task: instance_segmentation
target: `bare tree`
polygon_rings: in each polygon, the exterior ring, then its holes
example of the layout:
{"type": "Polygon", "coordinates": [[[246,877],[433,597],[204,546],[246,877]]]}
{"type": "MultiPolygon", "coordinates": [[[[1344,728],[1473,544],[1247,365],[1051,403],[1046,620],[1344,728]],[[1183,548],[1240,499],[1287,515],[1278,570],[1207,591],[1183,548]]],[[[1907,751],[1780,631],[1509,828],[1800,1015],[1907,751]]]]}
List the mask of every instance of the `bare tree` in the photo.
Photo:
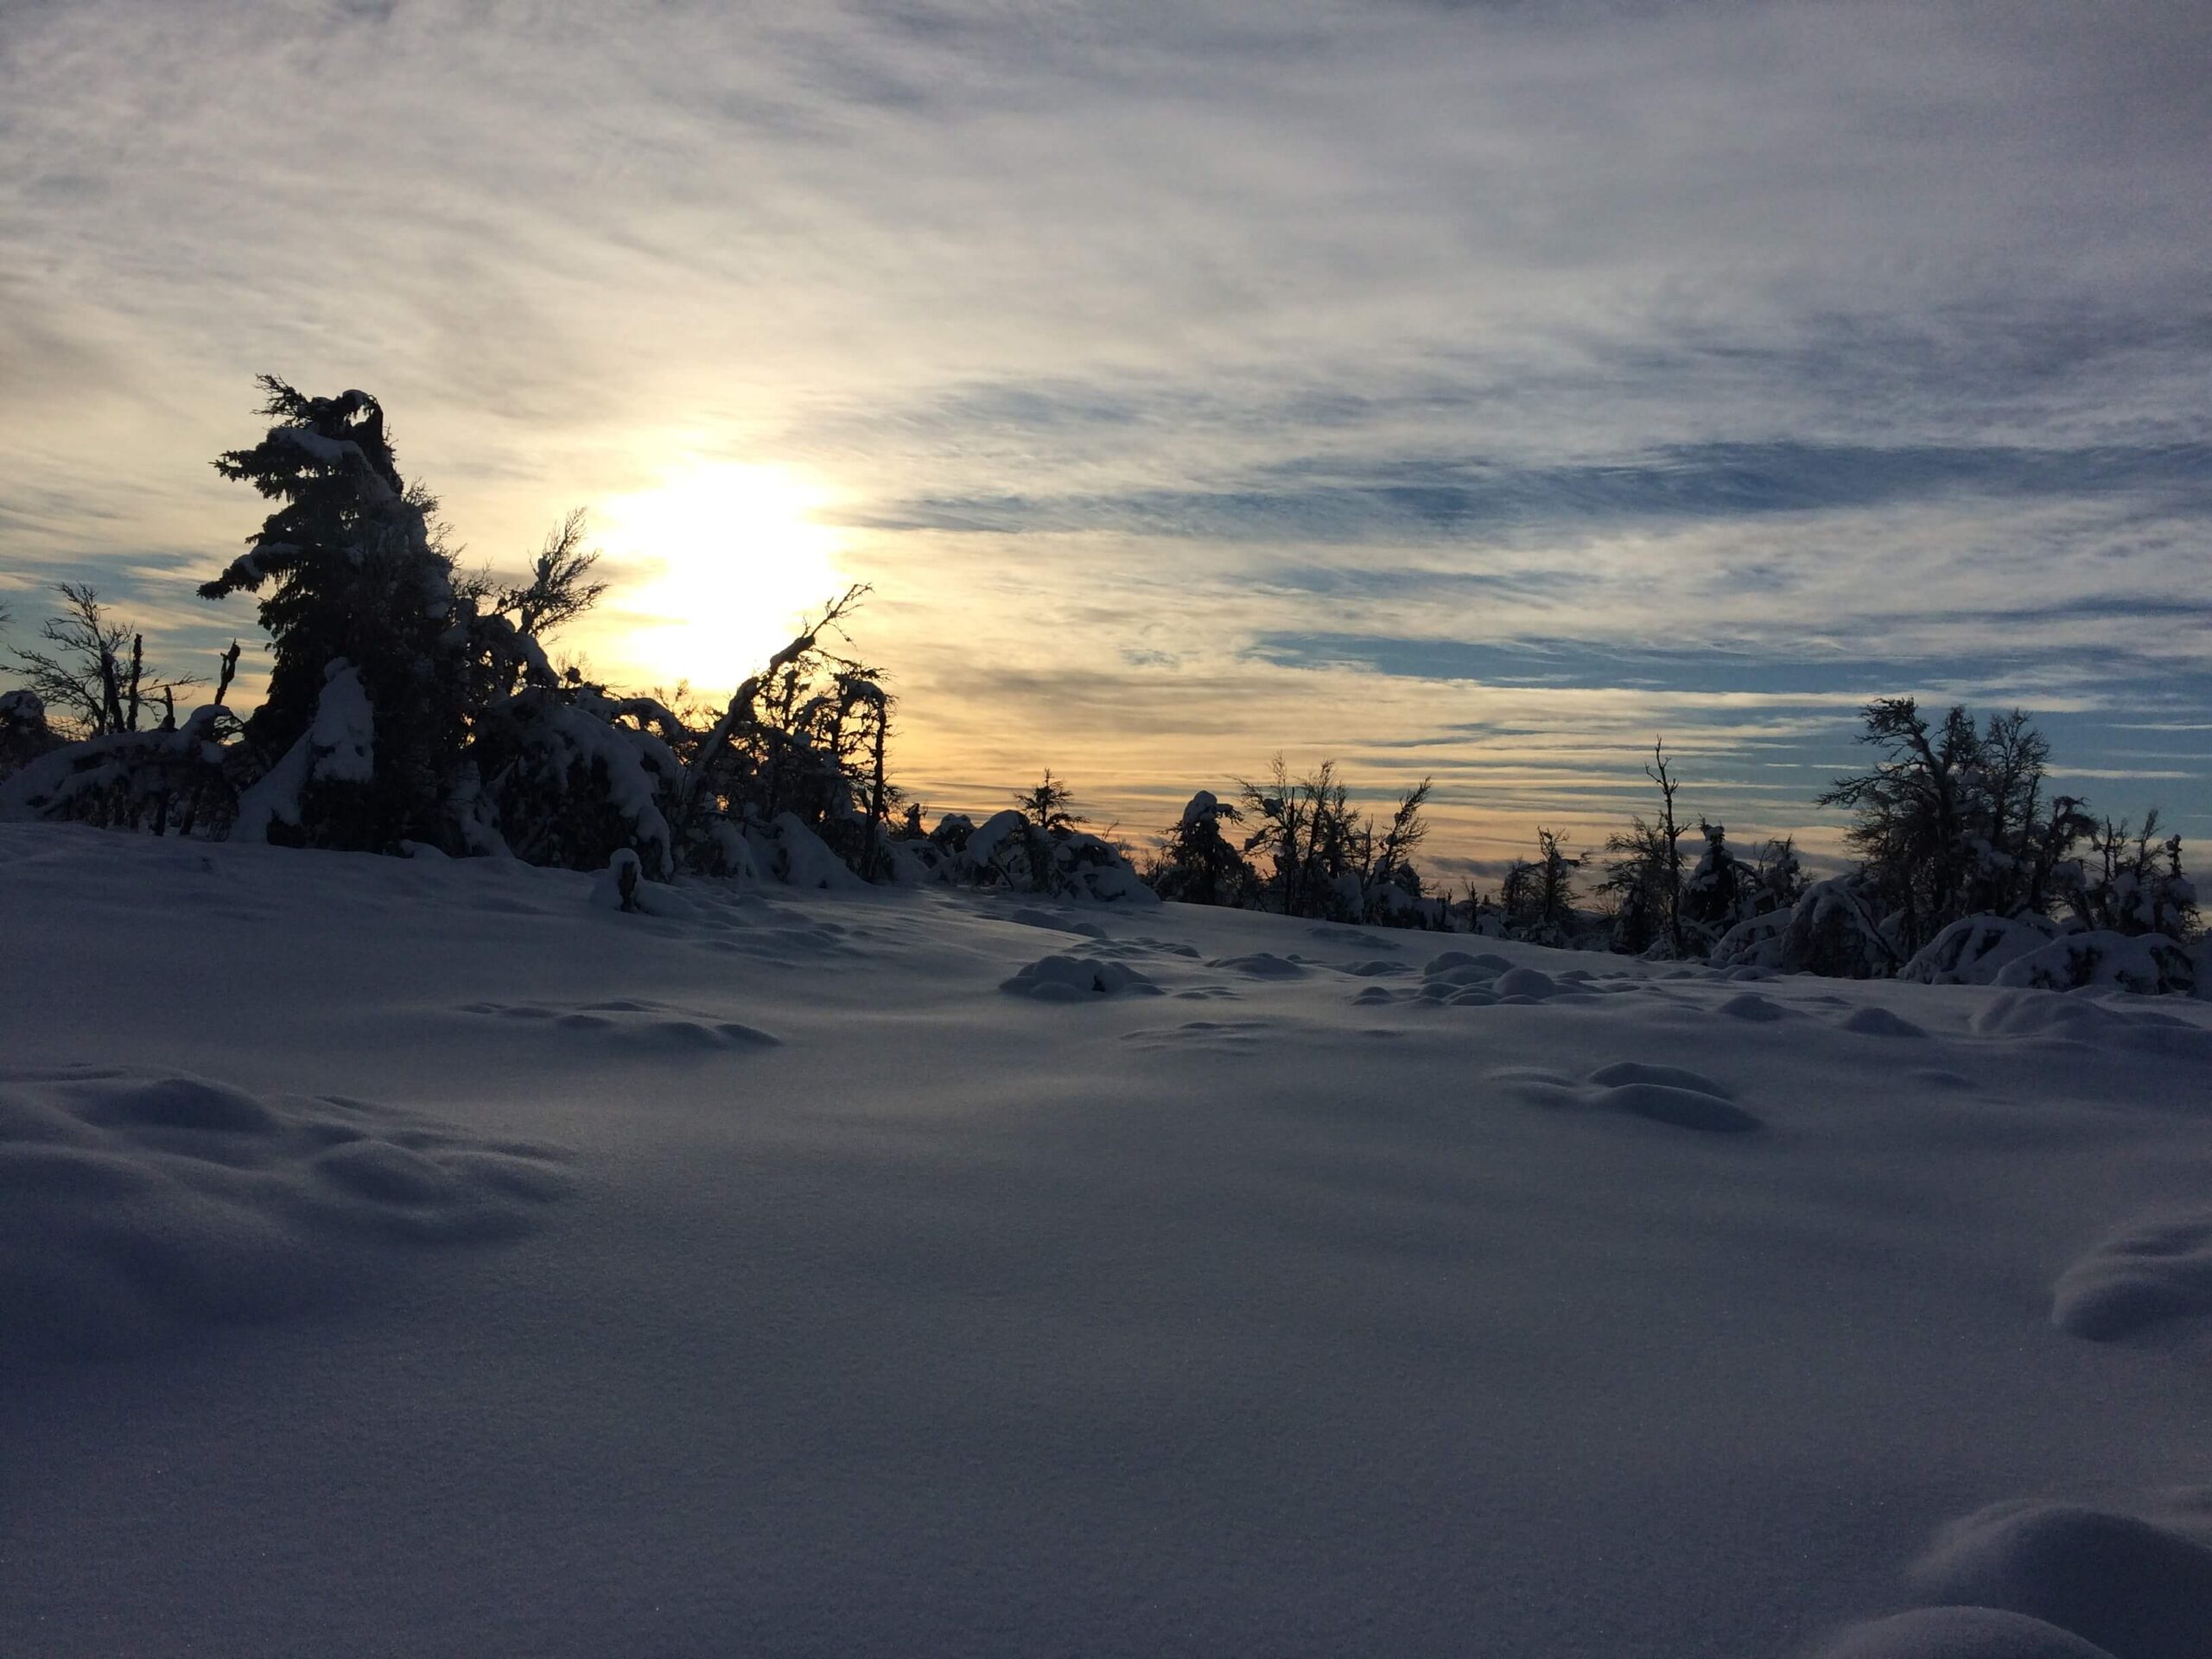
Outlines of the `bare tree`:
{"type": "Polygon", "coordinates": [[[1675,803],[1677,786],[1663,753],[1663,739],[1655,738],[1653,763],[1644,768],[1646,776],[1659,786],[1662,799],[1662,811],[1658,827],[1663,841],[1664,872],[1661,893],[1669,938],[1677,957],[1683,953],[1681,903],[1682,883],[1680,831],[1675,815],[1675,803]]]}
{"type": "Polygon", "coordinates": [[[197,677],[157,677],[149,686],[144,667],[143,635],[110,616],[96,589],[86,584],[64,582],[56,585],[64,607],[41,626],[39,638],[49,650],[19,651],[16,654],[29,688],[63,724],[86,738],[137,729],[145,702],[160,699],[168,708],[173,723],[175,690],[202,683],[197,677]]]}

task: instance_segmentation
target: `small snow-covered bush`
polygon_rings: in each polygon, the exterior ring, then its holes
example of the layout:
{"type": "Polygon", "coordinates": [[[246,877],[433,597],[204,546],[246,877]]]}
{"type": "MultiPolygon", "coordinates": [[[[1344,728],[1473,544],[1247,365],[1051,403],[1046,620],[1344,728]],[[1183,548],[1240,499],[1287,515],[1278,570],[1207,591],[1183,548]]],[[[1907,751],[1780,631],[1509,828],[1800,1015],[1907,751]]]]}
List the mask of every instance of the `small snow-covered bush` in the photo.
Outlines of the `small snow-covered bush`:
{"type": "Polygon", "coordinates": [[[2010,963],[2041,949],[2058,936],[2058,926],[2048,918],[2032,912],[2012,918],[1986,914],[1964,918],[1947,926],[1902,968],[1899,978],[1927,984],[1989,984],[2010,963]]]}
{"type": "Polygon", "coordinates": [[[1155,903],[1158,898],[1120,849],[1099,836],[1072,828],[1065,821],[1042,828],[1019,809],[1007,809],[973,826],[948,817],[935,836],[950,847],[956,834],[958,847],[950,855],[950,874],[955,880],[969,884],[1094,902],[1155,903]]]}
{"type": "Polygon", "coordinates": [[[62,740],[50,728],[42,701],[28,688],[0,692],[0,780],[4,780],[25,765],[54,747],[62,740]]]}
{"type": "Polygon", "coordinates": [[[1808,887],[1792,908],[1738,924],[1715,946],[1710,961],[1714,967],[1750,967],[1848,978],[1883,977],[1895,971],[1897,961],[1859,879],[1845,875],[1808,887]]]}
{"type": "Polygon", "coordinates": [[[824,841],[792,813],[779,814],[767,828],[750,834],[757,866],[766,876],[795,887],[834,890],[856,888],[866,885],[824,841]]]}
{"type": "Polygon", "coordinates": [[[1174,825],[1170,828],[1158,864],[1149,874],[1150,885],[1162,899],[1212,906],[1248,906],[1256,897],[1259,879],[1241,852],[1223,834],[1222,824],[1243,820],[1241,810],[1202,789],[1193,795],[1174,825]]]}
{"type": "Polygon", "coordinates": [[[696,918],[697,907],[677,888],[647,879],[637,852],[628,849],[617,849],[594,882],[589,899],[593,907],[675,919],[696,918]]]}
{"type": "Polygon", "coordinates": [[[2189,949],[2159,934],[2126,935],[2107,930],[2065,935],[2008,963],[1997,971],[1993,982],[2000,986],[2063,991],[2104,988],[2147,995],[2188,995],[2199,991],[2198,963],[2189,949]]]}
{"type": "Polygon", "coordinates": [[[181,728],[143,731],[124,730],[46,749],[0,782],[0,820],[52,819],[159,833],[220,835],[228,829],[239,804],[232,754],[222,738],[237,723],[219,706],[194,709],[181,728]]]}
{"type": "Polygon", "coordinates": [[[478,779],[473,817],[483,841],[531,862],[586,869],[602,864],[619,849],[634,849],[651,875],[664,879],[677,866],[676,838],[668,817],[683,769],[677,753],[652,725],[674,719],[652,699],[613,699],[590,685],[530,686],[488,708],[478,720],[472,756],[478,779]]]}

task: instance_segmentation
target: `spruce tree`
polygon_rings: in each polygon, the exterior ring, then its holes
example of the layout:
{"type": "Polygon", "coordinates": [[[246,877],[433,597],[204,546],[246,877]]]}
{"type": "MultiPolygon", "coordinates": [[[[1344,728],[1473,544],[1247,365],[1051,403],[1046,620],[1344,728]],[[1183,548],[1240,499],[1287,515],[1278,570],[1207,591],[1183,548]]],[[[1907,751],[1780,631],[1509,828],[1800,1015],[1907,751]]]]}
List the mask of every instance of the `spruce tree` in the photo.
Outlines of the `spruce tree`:
{"type": "Polygon", "coordinates": [[[455,594],[451,559],[438,544],[429,514],[435,501],[401,479],[378,401],[361,391],[313,398],[272,376],[261,376],[262,414],[275,423],[257,446],[226,453],[213,463],[223,476],[246,482],[279,505],[248,541],[249,551],[199,591],[214,600],[243,589],[260,595],[259,619],[270,635],[273,660],[266,699],[246,723],[246,736],[272,772],[291,762],[267,830],[272,840],[384,851],[407,839],[448,842],[448,804],[467,734],[468,631],[455,594]],[[366,733],[351,689],[343,696],[349,752],[341,765],[327,766],[315,736],[327,686],[346,686],[348,669],[367,705],[366,733]]]}

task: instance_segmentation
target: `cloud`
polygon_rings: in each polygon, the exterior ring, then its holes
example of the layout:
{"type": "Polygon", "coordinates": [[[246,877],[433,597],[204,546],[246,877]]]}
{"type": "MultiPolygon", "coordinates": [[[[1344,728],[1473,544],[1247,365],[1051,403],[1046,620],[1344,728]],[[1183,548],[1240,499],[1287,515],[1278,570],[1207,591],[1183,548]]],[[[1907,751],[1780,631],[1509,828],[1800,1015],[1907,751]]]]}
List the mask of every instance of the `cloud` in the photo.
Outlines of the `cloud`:
{"type": "MultiPolygon", "coordinates": [[[[846,572],[876,582],[864,645],[905,685],[908,776],[936,798],[1000,788],[1047,757],[1134,814],[1288,747],[1386,769],[1452,753],[1450,854],[1520,832],[1543,789],[1595,816],[1632,798],[1635,750],[1663,716],[1762,824],[1833,833],[1793,789],[1849,756],[1848,698],[1909,685],[2037,698],[2069,763],[2120,773],[2099,787],[2212,823],[2200,762],[2113,754],[2121,727],[2209,724],[2201,565],[2211,521],[2212,12],[2184,0],[2064,5],[1340,0],[902,0],[812,6],[566,0],[487,9],[450,0],[92,0],[0,9],[0,588],[86,573],[188,653],[250,622],[188,592],[254,525],[258,505],[205,466],[252,433],[251,373],[375,390],[474,557],[514,564],[565,508],[643,489],[689,458],[771,462],[822,482],[846,572]]],[[[614,632],[585,633],[594,662],[644,675],[614,632]]]]}

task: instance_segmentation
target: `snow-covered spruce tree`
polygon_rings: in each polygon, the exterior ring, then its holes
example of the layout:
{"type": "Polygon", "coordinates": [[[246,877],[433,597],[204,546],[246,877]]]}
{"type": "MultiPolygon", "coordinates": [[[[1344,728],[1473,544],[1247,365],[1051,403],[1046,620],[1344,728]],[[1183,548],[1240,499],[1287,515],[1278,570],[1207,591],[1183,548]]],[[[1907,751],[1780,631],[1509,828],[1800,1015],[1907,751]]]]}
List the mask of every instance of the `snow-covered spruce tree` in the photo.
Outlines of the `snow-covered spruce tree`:
{"type": "Polygon", "coordinates": [[[1256,898],[1257,877],[1249,862],[1222,833],[1222,823],[1241,822],[1243,814],[1232,804],[1221,802],[1211,791],[1196,791],[1176,823],[1166,830],[1159,861],[1148,874],[1149,883],[1163,899],[1211,906],[1249,907],[1256,898]]]}
{"type": "Polygon", "coordinates": [[[1756,912],[1754,873],[1746,868],[1728,846],[1725,825],[1700,818],[1698,827],[1705,845],[1697,863],[1682,887],[1681,912],[1686,931],[1696,936],[1705,950],[1738,921],[1756,912]]]}
{"type": "Polygon", "coordinates": [[[199,591],[213,600],[243,590],[257,594],[273,658],[266,699],[245,723],[245,739],[267,770],[240,801],[239,833],[290,844],[390,851],[408,839],[454,847],[451,806],[467,737],[470,632],[455,591],[452,562],[431,531],[432,498],[405,485],[397,469],[379,404],[362,391],[312,398],[272,376],[261,376],[262,414],[274,421],[260,444],[219,456],[215,468],[280,504],[248,542],[249,550],[199,591]]]}

